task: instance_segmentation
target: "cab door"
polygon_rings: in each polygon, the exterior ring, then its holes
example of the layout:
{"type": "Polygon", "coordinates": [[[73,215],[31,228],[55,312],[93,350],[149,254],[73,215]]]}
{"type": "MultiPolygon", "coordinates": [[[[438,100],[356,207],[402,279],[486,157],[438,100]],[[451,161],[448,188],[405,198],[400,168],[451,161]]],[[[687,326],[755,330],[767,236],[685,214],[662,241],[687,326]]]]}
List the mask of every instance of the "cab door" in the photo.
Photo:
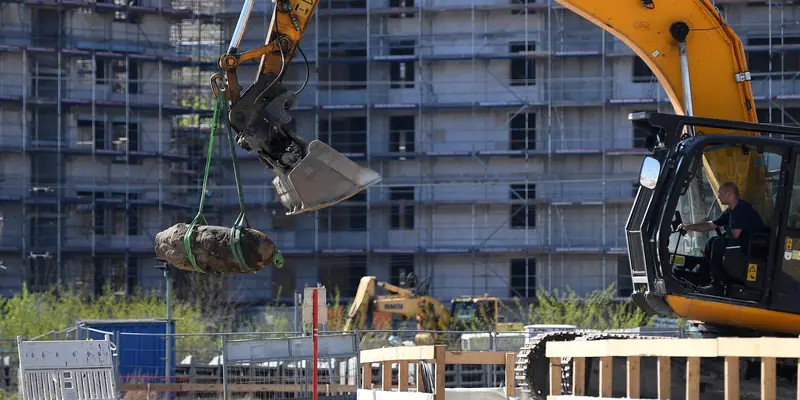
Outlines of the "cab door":
{"type": "Polygon", "coordinates": [[[784,169],[785,173],[781,180],[782,184],[777,194],[778,200],[776,205],[780,208],[773,229],[773,233],[777,232],[775,247],[772,254],[775,270],[772,278],[770,306],[771,309],[795,313],[800,312],[800,303],[797,298],[800,293],[800,157],[798,157],[799,149],[795,147],[792,151],[789,161],[784,169]]]}

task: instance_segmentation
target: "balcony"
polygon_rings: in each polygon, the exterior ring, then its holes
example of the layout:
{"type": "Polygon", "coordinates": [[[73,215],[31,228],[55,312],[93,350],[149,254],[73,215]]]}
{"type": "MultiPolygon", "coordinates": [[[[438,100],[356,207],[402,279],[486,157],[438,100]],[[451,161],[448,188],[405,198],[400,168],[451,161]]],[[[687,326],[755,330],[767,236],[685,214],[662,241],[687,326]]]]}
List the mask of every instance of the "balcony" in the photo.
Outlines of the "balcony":
{"type": "MultiPolygon", "coordinates": [[[[609,78],[604,80],[600,78],[556,78],[537,81],[537,85],[521,86],[509,86],[508,82],[500,81],[493,78],[486,81],[455,79],[444,79],[431,82],[415,82],[415,87],[406,89],[391,88],[393,84],[385,81],[352,82],[310,81],[308,85],[298,97],[298,103],[300,107],[318,104],[324,108],[333,110],[362,109],[370,105],[376,108],[403,108],[414,109],[420,105],[432,108],[450,108],[497,107],[513,109],[526,105],[544,105],[549,101],[559,105],[588,105],[594,103],[599,105],[613,95],[613,81],[609,78]]],[[[303,81],[286,81],[288,87],[300,87],[303,81]]]]}
{"type": "Polygon", "coordinates": [[[335,231],[307,229],[264,231],[275,243],[280,250],[288,253],[295,252],[312,252],[316,249],[328,253],[336,253],[359,252],[367,249],[383,251],[402,251],[457,254],[475,251],[484,252],[522,252],[526,251],[541,252],[555,251],[562,252],[597,252],[605,249],[626,247],[623,227],[618,227],[618,232],[597,222],[589,222],[581,232],[574,231],[577,227],[569,228],[554,224],[552,239],[547,239],[547,227],[513,229],[502,223],[488,224],[476,220],[476,224],[464,225],[455,224],[432,227],[419,227],[409,230],[390,230],[383,228],[372,227],[370,232],[341,230],[335,231]],[[603,234],[604,228],[608,233],[603,244],[603,234]]]}
{"type": "Polygon", "coordinates": [[[63,250],[71,252],[105,252],[122,253],[126,252],[139,253],[154,253],[155,239],[154,241],[155,234],[166,227],[162,227],[152,234],[134,235],[93,235],[84,233],[76,233],[77,227],[68,227],[66,231],[63,240],[64,246],[63,250]]]}
{"type": "Polygon", "coordinates": [[[111,29],[110,23],[107,29],[87,28],[89,29],[74,28],[63,31],[61,35],[43,35],[33,32],[29,26],[21,25],[4,25],[0,33],[0,44],[15,46],[71,49],[133,54],[158,57],[173,56],[172,44],[167,40],[168,32],[162,34],[155,32],[146,32],[140,29],[133,33],[111,29]]]}
{"type": "MultiPolygon", "coordinates": [[[[124,141],[114,140],[109,148],[95,147],[94,140],[82,140],[71,135],[60,140],[56,139],[38,139],[23,135],[21,126],[17,124],[0,124],[0,152],[9,152],[16,153],[24,150],[28,152],[53,152],[60,151],[69,155],[92,155],[114,159],[119,162],[124,162],[127,155],[134,159],[144,157],[154,157],[161,155],[168,159],[183,160],[189,157],[176,150],[171,142],[169,137],[159,138],[164,140],[142,140],[136,145],[136,149],[128,150],[124,141]]],[[[140,132],[145,135],[149,132],[140,132]]],[[[100,158],[98,162],[104,160],[100,158]]]]}
{"type": "MultiPolygon", "coordinates": [[[[182,207],[186,204],[174,204],[170,203],[167,195],[160,198],[158,175],[156,171],[152,171],[154,175],[142,175],[117,178],[82,176],[70,176],[60,185],[60,189],[54,184],[34,184],[36,178],[20,174],[6,174],[0,175],[0,199],[9,202],[19,202],[25,198],[30,202],[41,202],[54,204],[59,200],[65,204],[82,205],[91,209],[92,199],[86,193],[94,191],[112,192],[119,195],[111,198],[98,199],[97,204],[125,205],[125,194],[138,196],[128,202],[133,205],[148,206],[158,206],[163,199],[163,205],[169,207],[182,207]]],[[[163,191],[172,191],[168,182],[164,181],[163,191]]],[[[168,179],[169,175],[164,173],[163,177],[168,179]]]]}
{"type": "Polygon", "coordinates": [[[58,77],[54,75],[46,76],[42,75],[36,76],[25,74],[7,74],[0,74],[0,96],[26,98],[30,101],[37,102],[57,102],[60,98],[62,102],[88,105],[95,102],[121,106],[128,104],[134,107],[139,106],[144,107],[175,106],[179,105],[172,101],[172,84],[168,82],[160,82],[149,80],[132,80],[127,82],[121,81],[101,80],[93,85],[93,74],[80,77],[66,76],[58,77]]]}

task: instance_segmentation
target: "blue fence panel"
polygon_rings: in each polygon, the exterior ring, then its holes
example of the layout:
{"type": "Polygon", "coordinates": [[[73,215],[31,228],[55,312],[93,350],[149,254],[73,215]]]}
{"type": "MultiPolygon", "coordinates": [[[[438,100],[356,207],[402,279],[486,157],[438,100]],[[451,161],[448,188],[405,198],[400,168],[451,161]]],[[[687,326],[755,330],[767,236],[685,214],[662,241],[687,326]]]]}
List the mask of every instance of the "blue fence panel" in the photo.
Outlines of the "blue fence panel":
{"type": "MultiPolygon", "coordinates": [[[[166,320],[142,319],[144,320],[100,320],[78,321],[78,338],[83,339],[103,339],[105,332],[112,334],[112,340],[117,347],[118,357],[118,369],[121,383],[163,383],[166,375],[166,333],[167,325],[166,320]]],[[[171,352],[170,375],[174,377],[175,365],[175,337],[171,336],[171,352]]],[[[172,320],[170,331],[175,333],[175,322],[172,320]]]]}

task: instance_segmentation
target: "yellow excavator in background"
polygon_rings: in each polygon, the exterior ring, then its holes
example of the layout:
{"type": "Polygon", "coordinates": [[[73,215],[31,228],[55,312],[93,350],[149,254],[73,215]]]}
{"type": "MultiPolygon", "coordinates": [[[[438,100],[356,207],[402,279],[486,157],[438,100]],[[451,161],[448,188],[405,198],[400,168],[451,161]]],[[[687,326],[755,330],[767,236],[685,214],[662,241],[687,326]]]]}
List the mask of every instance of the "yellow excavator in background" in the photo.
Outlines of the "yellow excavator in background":
{"type": "Polygon", "coordinates": [[[400,286],[380,281],[374,276],[365,276],[361,278],[354,300],[347,313],[343,331],[377,328],[373,326],[375,313],[385,313],[402,316],[406,320],[416,320],[417,332],[414,342],[418,344],[449,343],[458,336],[457,332],[472,331],[520,331],[524,326],[520,323],[500,323],[500,302],[497,298],[486,295],[479,297],[466,296],[453,298],[449,310],[438,300],[428,295],[429,278],[418,283],[416,277],[412,272],[402,277],[400,286]],[[392,294],[384,295],[377,295],[378,287],[392,294]]]}

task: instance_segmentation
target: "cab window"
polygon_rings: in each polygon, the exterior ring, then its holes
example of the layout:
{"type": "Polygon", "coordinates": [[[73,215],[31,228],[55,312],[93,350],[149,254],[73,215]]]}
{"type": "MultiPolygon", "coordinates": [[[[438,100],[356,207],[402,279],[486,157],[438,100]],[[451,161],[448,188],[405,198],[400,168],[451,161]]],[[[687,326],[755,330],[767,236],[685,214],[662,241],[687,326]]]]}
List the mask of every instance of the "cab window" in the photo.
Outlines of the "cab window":
{"type": "MultiPolygon", "coordinates": [[[[691,162],[690,177],[685,184],[683,193],[679,199],[677,208],[684,223],[696,223],[706,221],[712,221],[728,207],[719,203],[713,183],[719,184],[726,181],[734,181],[743,189],[740,193],[741,198],[751,203],[761,216],[762,219],[768,226],[774,209],[779,182],[782,154],[774,151],[759,151],[755,148],[722,144],[705,146],[701,157],[697,157],[693,160],[685,159],[681,162],[691,162]],[[703,167],[711,163],[717,167],[713,175],[709,175],[703,167]]],[[[708,241],[718,233],[713,230],[709,232],[688,232],[679,240],[679,233],[674,233],[670,236],[669,249],[679,255],[702,257],[702,252],[708,241]]],[[[800,212],[800,203],[797,211],[800,212]]]]}

